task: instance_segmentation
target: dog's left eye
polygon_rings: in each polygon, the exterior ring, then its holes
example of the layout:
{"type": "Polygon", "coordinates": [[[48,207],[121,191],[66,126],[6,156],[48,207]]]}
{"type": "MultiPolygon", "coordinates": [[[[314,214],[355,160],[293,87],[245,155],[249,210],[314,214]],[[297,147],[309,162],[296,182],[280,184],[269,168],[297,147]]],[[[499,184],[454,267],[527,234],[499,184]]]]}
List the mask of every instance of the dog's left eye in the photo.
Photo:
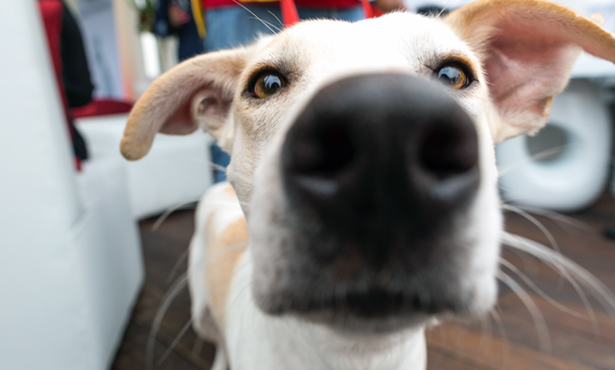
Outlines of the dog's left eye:
{"type": "Polygon", "coordinates": [[[464,71],[462,67],[456,64],[449,64],[442,67],[435,72],[437,79],[445,85],[455,89],[462,89],[468,86],[471,81],[467,74],[464,71]]]}
{"type": "Polygon", "coordinates": [[[261,73],[254,81],[248,90],[250,94],[257,98],[262,99],[272,95],[276,93],[280,89],[287,86],[287,82],[285,78],[278,73],[269,71],[261,73]]]}

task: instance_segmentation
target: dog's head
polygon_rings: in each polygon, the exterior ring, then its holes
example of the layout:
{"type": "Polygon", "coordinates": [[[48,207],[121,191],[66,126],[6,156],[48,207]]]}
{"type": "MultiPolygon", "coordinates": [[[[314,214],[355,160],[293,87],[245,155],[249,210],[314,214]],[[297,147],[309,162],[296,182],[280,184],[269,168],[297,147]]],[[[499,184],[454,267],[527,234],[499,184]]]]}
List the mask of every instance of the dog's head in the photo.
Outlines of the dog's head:
{"type": "Polygon", "coordinates": [[[399,13],[356,23],[317,21],[301,23],[272,37],[263,38],[248,47],[204,55],[187,61],[159,78],[136,105],[128,122],[121,148],[127,159],[139,159],[148,152],[156,132],[187,135],[200,127],[212,134],[232,157],[227,173],[247,214],[251,238],[250,250],[254,266],[253,294],[261,310],[274,315],[293,314],[345,330],[388,331],[422,323],[435,316],[479,314],[491,308],[496,296],[496,272],[502,226],[493,145],[513,136],[535,132],[545,124],[552,97],[565,86],[571,66],[582,49],[601,58],[615,60],[615,38],[593,22],[551,3],[523,0],[490,0],[471,4],[442,19],[399,13]]]}

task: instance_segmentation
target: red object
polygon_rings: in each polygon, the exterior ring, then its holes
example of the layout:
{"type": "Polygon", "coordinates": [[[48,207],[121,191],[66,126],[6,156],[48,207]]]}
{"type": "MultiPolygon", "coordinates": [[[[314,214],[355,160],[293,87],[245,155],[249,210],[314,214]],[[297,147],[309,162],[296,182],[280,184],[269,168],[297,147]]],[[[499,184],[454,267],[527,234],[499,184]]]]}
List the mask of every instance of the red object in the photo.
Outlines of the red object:
{"type": "Polygon", "coordinates": [[[371,5],[369,0],[361,0],[366,19],[373,18],[374,18],[374,11],[372,5],[371,5]]]}
{"type": "MultiPolygon", "coordinates": [[[[60,37],[61,35],[64,12],[64,8],[63,3],[59,0],[47,0],[43,1],[38,1],[39,10],[41,14],[47,38],[50,54],[53,64],[59,95],[60,95],[66,122],[72,141],[74,141],[74,135],[71,124],[71,113],[69,109],[67,99],[64,90],[62,78],[62,69],[60,37]]],[[[81,169],[81,161],[75,156],[75,166],[79,172],[81,169]]]]}
{"type": "Polygon", "coordinates": [[[371,6],[373,13],[373,17],[376,18],[381,16],[385,14],[381,9],[374,5],[371,5],[371,6]]]}
{"type": "Polygon", "coordinates": [[[123,101],[111,100],[94,100],[88,104],[84,106],[72,109],[72,114],[74,118],[80,118],[115,114],[128,113],[132,108],[134,104],[127,102],[123,101]]]}
{"type": "Polygon", "coordinates": [[[280,0],[281,13],[283,22],[285,27],[287,28],[292,26],[300,21],[298,13],[297,8],[293,0],[280,0]]]}

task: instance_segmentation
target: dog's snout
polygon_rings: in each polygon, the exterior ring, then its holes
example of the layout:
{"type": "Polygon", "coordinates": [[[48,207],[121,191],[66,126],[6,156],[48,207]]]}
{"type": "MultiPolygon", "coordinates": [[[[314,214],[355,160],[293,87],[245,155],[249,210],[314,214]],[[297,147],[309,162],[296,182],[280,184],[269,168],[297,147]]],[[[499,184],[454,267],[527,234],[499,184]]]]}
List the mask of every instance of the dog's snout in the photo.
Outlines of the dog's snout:
{"type": "Polygon", "coordinates": [[[478,161],[478,150],[476,136],[473,131],[473,127],[465,125],[462,119],[458,121],[451,117],[451,121],[434,123],[434,127],[429,127],[423,134],[417,159],[421,166],[422,170],[439,180],[445,180],[459,176],[466,176],[468,173],[472,178],[475,173],[471,171],[476,165],[478,161]]]}
{"type": "Polygon", "coordinates": [[[407,239],[407,234],[423,233],[442,219],[446,219],[455,208],[462,206],[473,196],[479,183],[477,135],[472,120],[444,89],[433,81],[402,74],[370,74],[347,78],[325,86],[312,98],[289,131],[282,151],[282,168],[286,190],[290,198],[300,202],[299,206],[309,209],[323,221],[323,226],[346,239],[355,237],[363,243],[371,238],[380,244],[387,242],[381,238],[407,239]]]}

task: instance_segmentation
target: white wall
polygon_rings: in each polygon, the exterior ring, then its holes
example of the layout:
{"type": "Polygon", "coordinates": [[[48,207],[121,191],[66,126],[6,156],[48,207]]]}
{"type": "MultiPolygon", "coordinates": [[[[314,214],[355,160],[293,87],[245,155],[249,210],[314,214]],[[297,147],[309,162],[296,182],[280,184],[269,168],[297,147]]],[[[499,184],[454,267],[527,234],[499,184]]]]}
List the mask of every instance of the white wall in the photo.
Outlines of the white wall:
{"type": "MultiPolygon", "coordinates": [[[[52,262],[59,251],[53,246],[66,240],[66,236],[75,226],[83,211],[82,204],[78,198],[73,163],[66,125],[63,119],[59,101],[35,1],[0,1],[0,43],[4,51],[0,60],[0,130],[0,295],[2,301],[0,319],[0,367],[7,370],[46,368],[37,356],[55,357],[73,347],[80,348],[81,344],[63,335],[65,321],[57,318],[72,303],[55,299],[73,283],[61,264],[52,262]],[[64,280],[65,286],[54,285],[55,278],[64,280]]],[[[65,365],[80,359],[66,359],[65,365]]]]}
{"type": "Polygon", "coordinates": [[[120,162],[90,160],[81,175],[76,174],[66,122],[63,116],[40,17],[34,0],[0,1],[0,41],[3,51],[0,61],[0,370],[103,370],[108,367],[120,339],[143,277],[143,269],[137,230],[130,211],[124,168],[120,162]]]}

